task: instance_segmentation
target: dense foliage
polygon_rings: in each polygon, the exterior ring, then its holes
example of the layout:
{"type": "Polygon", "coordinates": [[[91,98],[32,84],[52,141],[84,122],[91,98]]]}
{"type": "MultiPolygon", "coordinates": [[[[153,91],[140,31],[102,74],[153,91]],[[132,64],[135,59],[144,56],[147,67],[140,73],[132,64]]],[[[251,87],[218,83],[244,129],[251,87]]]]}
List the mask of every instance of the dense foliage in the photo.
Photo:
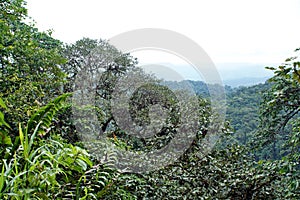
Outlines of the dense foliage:
{"type": "Polygon", "coordinates": [[[64,79],[64,75],[59,68],[59,65],[63,63],[65,59],[60,55],[61,42],[52,38],[49,33],[40,32],[33,26],[23,22],[27,16],[27,11],[23,6],[24,2],[19,0],[11,1],[1,1],[0,22],[0,71],[0,94],[7,106],[6,115],[7,120],[16,135],[18,131],[18,122],[22,122],[30,116],[41,105],[43,105],[56,95],[59,94],[59,87],[62,83],[64,79]]]}
{"type": "MultiPolygon", "coordinates": [[[[0,199],[300,199],[300,180],[300,123],[299,119],[300,99],[300,62],[297,56],[286,60],[283,65],[276,68],[268,68],[274,71],[274,76],[265,84],[234,89],[227,87],[227,122],[219,124],[220,138],[210,152],[203,153],[202,141],[207,138],[214,114],[208,99],[209,93],[205,84],[193,81],[188,81],[197,95],[196,101],[188,101],[189,105],[197,104],[199,109],[195,111],[198,124],[195,137],[186,151],[175,161],[166,166],[142,173],[135,173],[114,168],[119,161],[117,153],[109,147],[125,150],[135,150],[138,154],[143,150],[159,149],[175,137],[179,121],[178,106],[182,106],[176,97],[184,96],[189,97],[185,92],[176,90],[180,88],[180,83],[171,82],[158,84],[159,80],[136,67],[137,61],[128,54],[124,54],[111,45],[107,41],[84,38],[73,44],[64,45],[59,41],[51,37],[51,32],[39,32],[33,25],[24,22],[27,16],[24,0],[0,0],[0,8],[0,171],[0,199]],[[154,139],[141,139],[132,137],[117,123],[111,102],[114,98],[116,88],[120,90],[119,96],[131,94],[130,114],[141,125],[150,121],[149,106],[159,104],[168,111],[165,123],[171,125],[163,127],[154,139]],[[85,90],[94,92],[94,105],[87,104],[80,108],[76,103],[86,100],[79,95],[85,90]],[[92,110],[96,110],[99,129],[95,130],[85,118],[92,110]],[[93,133],[106,138],[87,145],[81,141],[93,133]],[[147,80],[152,84],[145,85],[136,90],[131,83],[147,80]],[[124,81],[128,84],[116,87],[118,80],[128,78],[132,81],[124,81]],[[74,103],[71,98],[75,96],[79,101],[74,103]],[[73,112],[83,114],[76,118],[73,112]],[[99,156],[99,151],[104,152],[105,157],[99,156]],[[147,98],[154,94],[155,99],[147,98]],[[171,91],[167,86],[175,90],[171,91]]],[[[122,101],[117,107],[122,108],[122,101]]]]}

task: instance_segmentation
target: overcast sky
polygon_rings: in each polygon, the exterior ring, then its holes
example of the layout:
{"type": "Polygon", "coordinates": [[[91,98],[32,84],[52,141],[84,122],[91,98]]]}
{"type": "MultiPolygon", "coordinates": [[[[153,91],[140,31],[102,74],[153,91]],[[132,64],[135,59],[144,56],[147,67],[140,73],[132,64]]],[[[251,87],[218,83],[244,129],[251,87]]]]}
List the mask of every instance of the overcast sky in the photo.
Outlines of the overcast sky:
{"type": "MultiPolygon", "coordinates": [[[[53,36],[67,43],[74,42],[84,37],[108,39],[120,33],[140,28],[160,28],[167,29],[178,32],[188,37],[198,43],[208,54],[217,65],[220,63],[250,63],[254,64],[275,63],[281,63],[286,58],[292,55],[294,49],[300,47],[300,1],[296,0],[210,0],[203,1],[197,0],[176,1],[174,0],[153,0],[149,1],[143,0],[105,0],[27,0],[27,6],[29,14],[36,22],[38,27],[42,30],[53,29],[54,31],[53,36]]],[[[159,58],[155,53],[152,55],[148,51],[147,56],[140,55],[146,63],[148,59],[153,59],[153,55],[159,58]]],[[[175,63],[181,61],[174,59],[175,63]]],[[[161,61],[166,63],[168,59],[161,61]]],[[[161,58],[167,56],[162,54],[161,58]]]]}

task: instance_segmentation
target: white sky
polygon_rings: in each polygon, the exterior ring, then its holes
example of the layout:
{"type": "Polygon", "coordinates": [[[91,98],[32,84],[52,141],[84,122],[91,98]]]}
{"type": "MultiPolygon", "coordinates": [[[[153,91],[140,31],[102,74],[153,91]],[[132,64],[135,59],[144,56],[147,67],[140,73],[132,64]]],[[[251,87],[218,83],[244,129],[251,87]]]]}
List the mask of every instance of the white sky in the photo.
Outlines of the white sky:
{"type": "MultiPolygon", "coordinates": [[[[53,36],[67,43],[74,42],[84,37],[108,39],[118,34],[135,29],[142,28],[160,28],[167,29],[178,32],[188,37],[196,42],[205,50],[215,63],[281,63],[292,54],[294,49],[300,47],[300,0],[205,0],[207,1],[195,0],[178,1],[174,0],[153,0],[149,1],[143,0],[54,0],[27,0],[27,6],[29,14],[37,23],[37,26],[42,30],[54,29],[53,36]]],[[[147,62],[153,59],[153,55],[148,54],[142,58],[147,62]]]]}

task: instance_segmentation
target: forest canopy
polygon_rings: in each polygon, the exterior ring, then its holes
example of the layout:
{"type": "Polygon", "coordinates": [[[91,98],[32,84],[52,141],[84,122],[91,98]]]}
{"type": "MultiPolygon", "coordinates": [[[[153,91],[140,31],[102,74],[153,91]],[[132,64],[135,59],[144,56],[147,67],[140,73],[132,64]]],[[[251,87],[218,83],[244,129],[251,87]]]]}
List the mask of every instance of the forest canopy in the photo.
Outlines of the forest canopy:
{"type": "MultiPolygon", "coordinates": [[[[197,118],[197,129],[189,147],[173,162],[160,168],[139,173],[135,173],[114,167],[118,165],[128,166],[125,162],[136,162],[132,160],[126,160],[119,163],[116,149],[124,151],[146,152],[162,148],[178,135],[179,118],[183,113],[179,113],[180,101],[175,96],[190,97],[182,91],[171,91],[170,87],[180,87],[181,83],[175,82],[165,83],[137,67],[138,60],[129,54],[124,54],[105,40],[97,39],[83,38],[72,44],[65,44],[51,36],[51,31],[41,32],[31,23],[25,23],[28,18],[25,0],[0,0],[0,8],[0,179],[0,199],[300,199],[300,193],[300,75],[299,49],[295,50],[297,56],[286,59],[283,64],[277,67],[266,67],[273,72],[273,76],[265,83],[249,87],[231,88],[226,86],[227,104],[227,120],[216,128],[220,137],[210,152],[201,156],[203,142],[209,135],[208,129],[212,126],[215,114],[211,108],[206,85],[202,82],[189,81],[197,96],[188,100],[188,106],[199,108],[188,115],[197,118]],[[152,138],[133,137],[118,124],[112,103],[118,80],[129,77],[134,82],[148,80],[149,84],[141,87],[134,92],[130,82],[119,87],[122,95],[132,94],[129,114],[141,125],[150,123],[152,105],[161,105],[162,109],[168,117],[163,121],[158,121],[162,126],[161,131],[152,138]],[[93,104],[80,107],[71,100],[77,95],[74,88],[81,92],[85,90],[94,92],[93,104]],[[95,111],[98,126],[91,126],[87,120],[91,111],[95,111]],[[102,140],[93,137],[93,142],[86,144],[92,139],[86,137],[94,134],[101,136],[102,140]],[[80,114],[80,117],[74,117],[74,113],[80,114]],[[86,79],[84,75],[88,75],[92,79],[86,79]],[[75,79],[80,75],[82,80],[75,79]]],[[[158,161],[168,158],[161,156],[158,161]]]]}

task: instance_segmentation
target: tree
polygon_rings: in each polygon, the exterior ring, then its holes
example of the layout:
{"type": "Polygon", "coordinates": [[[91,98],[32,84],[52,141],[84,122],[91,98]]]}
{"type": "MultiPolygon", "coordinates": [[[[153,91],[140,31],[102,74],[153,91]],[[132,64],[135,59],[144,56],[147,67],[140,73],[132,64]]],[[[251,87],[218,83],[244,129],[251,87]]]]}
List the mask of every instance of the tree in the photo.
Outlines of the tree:
{"type": "Polygon", "coordinates": [[[50,32],[40,32],[33,25],[29,25],[23,22],[28,17],[26,8],[24,7],[25,3],[23,0],[19,0],[13,1],[5,0],[0,3],[1,8],[0,13],[0,95],[4,100],[8,108],[6,112],[6,117],[12,128],[17,133],[17,122],[24,122],[30,117],[32,112],[40,106],[43,105],[52,98],[60,93],[59,89],[64,80],[64,75],[59,67],[64,61],[60,54],[61,42],[52,38],[50,32]]]}
{"type": "MultiPolygon", "coordinates": [[[[284,63],[277,68],[269,67],[267,68],[274,71],[274,76],[269,80],[272,84],[272,88],[264,94],[261,109],[261,120],[260,131],[259,131],[256,139],[261,146],[272,145],[273,155],[276,159],[276,154],[278,154],[277,149],[275,145],[279,138],[284,138],[283,143],[285,151],[282,160],[283,164],[281,166],[280,171],[285,177],[282,182],[285,184],[283,187],[286,194],[286,198],[299,198],[300,172],[299,173],[300,165],[300,114],[300,67],[299,56],[300,55],[286,59],[285,63],[284,63]]],[[[299,54],[300,49],[295,49],[296,54],[299,54]]]]}
{"type": "MultiPolygon", "coordinates": [[[[274,76],[268,81],[273,84],[271,89],[264,94],[261,112],[261,126],[263,129],[262,139],[264,143],[269,143],[276,140],[277,136],[284,135],[288,137],[294,137],[298,134],[299,130],[300,97],[300,62],[298,61],[298,57],[293,57],[287,59],[282,65],[277,68],[267,67],[274,71],[274,76]]],[[[299,49],[297,49],[295,53],[299,53],[299,49]]],[[[294,151],[300,150],[298,145],[298,149],[294,149],[294,151]]],[[[298,142],[295,139],[293,143],[298,142]]],[[[297,144],[294,144],[293,147],[297,144]]]]}
{"type": "MultiPolygon", "coordinates": [[[[104,40],[96,40],[87,38],[83,38],[74,44],[66,45],[62,54],[67,58],[67,64],[62,65],[62,69],[67,75],[68,82],[64,86],[64,91],[76,91],[80,93],[76,97],[76,102],[83,101],[82,97],[86,96],[86,92],[93,93],[93,103],[89,109],[95,109],[97,113],[99,122],[101,125],[101,130],[97,130],[101,133],[107,131],[110,124],[115,124],[115,121],[111,112],[111,106],[110,101],[116,84],[118,79],[137,64],[137,61],[128,54],[124,54],[104,40]]],[[[89,111],[83,111],[88,114],[89,111]]]]}

